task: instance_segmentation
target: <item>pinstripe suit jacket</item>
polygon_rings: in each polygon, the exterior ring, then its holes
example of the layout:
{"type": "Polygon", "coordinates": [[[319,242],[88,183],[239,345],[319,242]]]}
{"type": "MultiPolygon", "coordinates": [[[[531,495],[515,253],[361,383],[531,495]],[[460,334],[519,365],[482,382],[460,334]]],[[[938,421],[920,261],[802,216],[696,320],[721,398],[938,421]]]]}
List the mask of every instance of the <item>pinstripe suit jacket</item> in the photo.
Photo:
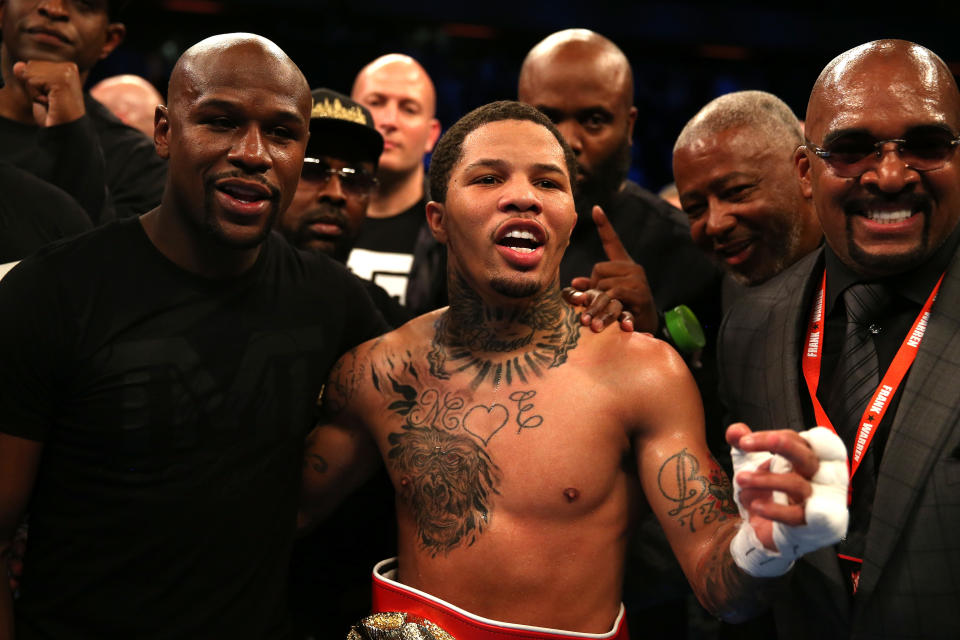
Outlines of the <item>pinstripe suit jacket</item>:
{"type": "MultiPolygon", "coordinates": [[[[825,640],[831,638],[960,638],[960,258],[955,253],[931,313],[928,328],[906,382],[880,467],[858,594],[850,599],[833,548],[822,549],[799,560],[787,579],[787,588],[774,607],[780,638],[825,640]]],[[[824,266],[822,248],[740,299],[727,315],[722,326],[719,347],[722,394],[733,420],[742,420],[755,430],[779,428],[804,429],[801,394],[806,393],[800,366],[803,335],[814,289],[824,266]]]]}

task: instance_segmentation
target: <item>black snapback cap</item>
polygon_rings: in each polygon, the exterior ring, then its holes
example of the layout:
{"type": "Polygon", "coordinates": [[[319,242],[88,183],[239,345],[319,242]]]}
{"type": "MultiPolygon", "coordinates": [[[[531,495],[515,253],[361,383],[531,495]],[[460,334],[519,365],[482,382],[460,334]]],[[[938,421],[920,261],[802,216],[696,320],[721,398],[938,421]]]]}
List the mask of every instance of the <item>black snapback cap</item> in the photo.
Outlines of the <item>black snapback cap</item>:
{"type": "Polygon", "coordinates": [[[347,160],[372,162],[376,166],[383,149],[383,138],[376,128],[370,111],[344,94],[324,88],[319,88],[312,91],[313,103],[309,127],[311,135],[306,150],[306,157],[331,156],[347,160]]]}

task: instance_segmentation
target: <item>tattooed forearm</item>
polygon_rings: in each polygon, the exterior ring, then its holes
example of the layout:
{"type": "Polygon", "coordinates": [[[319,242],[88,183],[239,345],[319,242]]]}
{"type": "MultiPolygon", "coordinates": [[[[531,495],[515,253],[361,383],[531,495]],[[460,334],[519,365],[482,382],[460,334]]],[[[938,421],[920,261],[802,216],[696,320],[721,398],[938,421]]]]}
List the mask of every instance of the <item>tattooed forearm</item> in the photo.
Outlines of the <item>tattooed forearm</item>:
{"type": "Polygon", "coordinates": [[[700,579],[693,586],[702,605],[709,611],[725,621],[735,623],[744,621],[756,616],[766,610],[775,597],[782,582],[780,578],[764,579],[750,576],[737,567],[729,551],[730,541],[736,533],[737,525],[732,521],[729,526],[723,528],[714,539],[714,546],[699,562],[697,572],[700,579]]]}
{"type": "Polygon", "coordinates": [[[717,464],[711,460],[706,470],[702,472],[699,460],[685,448],[666,459],[659,471],[657,481],[661,494],[676,505],[667,512],[672,517],[676,517],[679,524],[693,532],[704,525],[727,520],[729,516],[737,514],[737,509],[733,500],[730,482],[717,464]]]}

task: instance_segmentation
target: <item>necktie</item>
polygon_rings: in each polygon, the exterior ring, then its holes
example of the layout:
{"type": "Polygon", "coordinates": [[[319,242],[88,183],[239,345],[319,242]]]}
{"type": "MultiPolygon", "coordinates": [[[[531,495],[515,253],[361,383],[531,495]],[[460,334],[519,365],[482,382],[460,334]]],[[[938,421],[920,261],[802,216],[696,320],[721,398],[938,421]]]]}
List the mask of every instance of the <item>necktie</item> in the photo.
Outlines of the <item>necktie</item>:
{"type": "Polygon", "coordinates": [[[882,284],[857,283],[847,288],[843,294],[847,317],[846,333],[835,377],[835,389],[839,396],[834,406],[841,412],[836,423],[841,434],[848,443],[852,441],[866,406],[879,383],[879,368],[877,354],[872,335],[881,329],[874,323],[892,300],[882,284]]]}

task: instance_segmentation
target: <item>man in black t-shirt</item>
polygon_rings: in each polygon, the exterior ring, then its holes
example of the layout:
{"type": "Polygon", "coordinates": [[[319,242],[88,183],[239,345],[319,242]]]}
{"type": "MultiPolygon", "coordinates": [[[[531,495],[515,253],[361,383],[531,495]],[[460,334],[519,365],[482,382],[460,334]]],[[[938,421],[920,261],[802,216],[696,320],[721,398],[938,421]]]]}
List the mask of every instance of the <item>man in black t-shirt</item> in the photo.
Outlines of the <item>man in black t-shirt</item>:
{"type": "MultiPolygon", "coordinates": [[[[286,638],[291,634],[283,591],[295,525],[304,435],[312,425],[317,398],[332,362],[353,345],[383,332],[385,325],[358,281],[332,259],[297,251],[270,230],[275,217],[290,203],[302,168],[311,101],[305,78],[291,60],[273,43],[252,34],[231,34],[202,41],[183,54],[170,77],[169,104],[158,113],[156,145],[171,166],[161,205],[140,217],[122,220],[46,249],[18,264],[0,284],[0,388],[0,557],[29,501],[30,532],[15,619],[17,638],[286,638]]],[[[0,581],[0,632],[12,633],[15,621],[6,581],[0,581]]]]}
{"type": "Polygon", "coordinates": [[[33,0],[6,0],[0,3],[0,74],[7,85],[0,84],[0,161],[7,161],[65,190],[81,205],[95,224],[121,217],[138,215],[159,204],[165,178],[166,164],[156,153],[150,140],[112,115],[106,108],[81,89],[96,61],[107,57],[125,37],[125,28],[118,16],[126,0],[99,0],[95,2],[37,2],[33,0]]]}
{"type": "MultiPolygon", "coordinates": [[[[358,73],[352,89],[352,98],[370,110],[377,128],[384,138],[384,148],[379,160],[378,171],[379,185],[371,200],[367,213],[368,220],[358,238],[347,264],[355,273],[380,285],[404,305],[416,246],[426,230],[425,213],[426,195],[424,158],[432,149],[440,134],[440,123],[435,117],[436,92],[432,80],[420,64],[408,55],[389,54],[373,60],[358,73]]],[[[414,308],[417,314],[431,308],[414,308]]]]}

